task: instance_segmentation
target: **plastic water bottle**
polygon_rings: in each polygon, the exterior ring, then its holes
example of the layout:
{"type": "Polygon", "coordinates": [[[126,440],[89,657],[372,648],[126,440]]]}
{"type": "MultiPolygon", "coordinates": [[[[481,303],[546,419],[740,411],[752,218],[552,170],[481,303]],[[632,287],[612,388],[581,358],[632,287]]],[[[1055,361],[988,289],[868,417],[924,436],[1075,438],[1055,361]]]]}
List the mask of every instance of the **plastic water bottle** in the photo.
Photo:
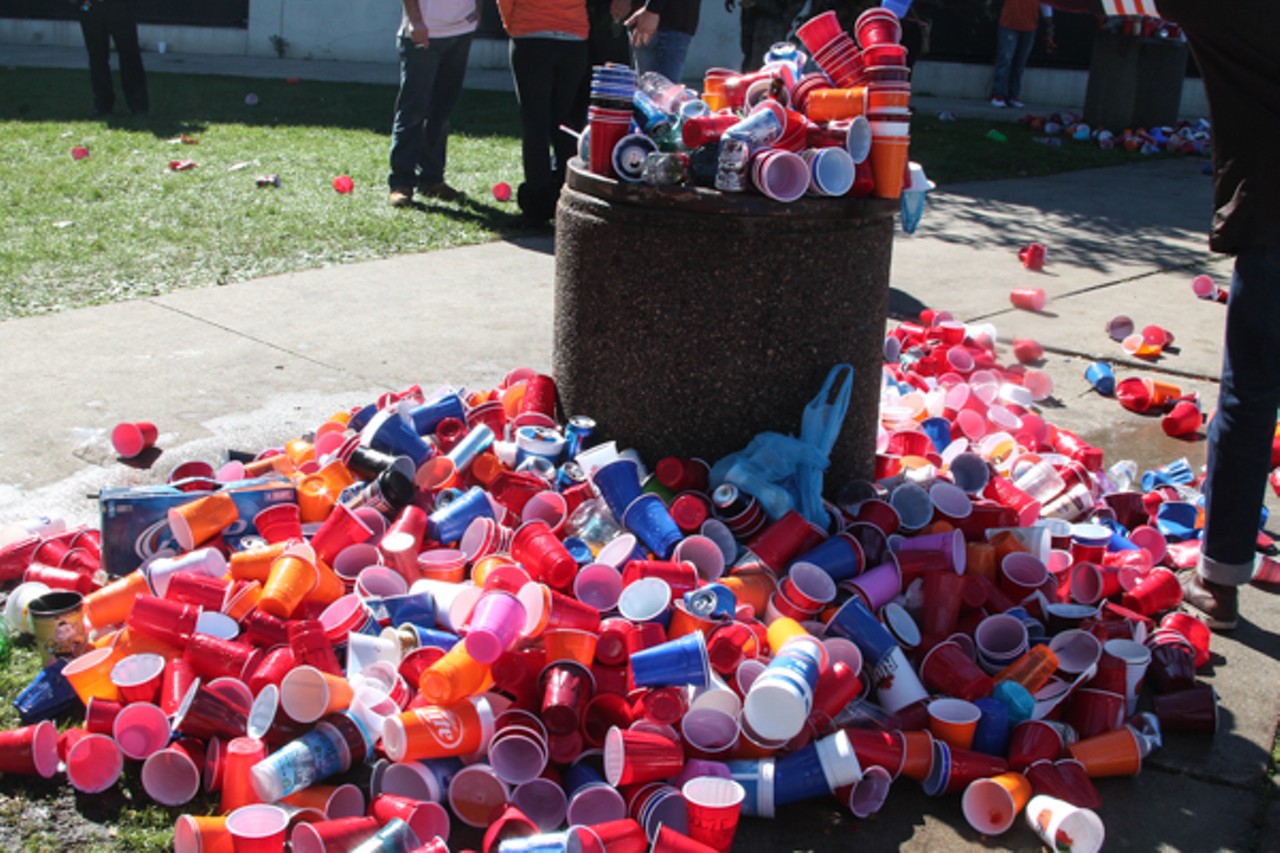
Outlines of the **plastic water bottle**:
{"type": "Polygon", "coordinates": [[[684,103],[697,99],[697,93],[685,87],[681,84],[673,82],[660,73],[655,71],[643,73],[637,80],[637,88],[646,95],[662,110],[668,114],[677,114],[684,103]]]}

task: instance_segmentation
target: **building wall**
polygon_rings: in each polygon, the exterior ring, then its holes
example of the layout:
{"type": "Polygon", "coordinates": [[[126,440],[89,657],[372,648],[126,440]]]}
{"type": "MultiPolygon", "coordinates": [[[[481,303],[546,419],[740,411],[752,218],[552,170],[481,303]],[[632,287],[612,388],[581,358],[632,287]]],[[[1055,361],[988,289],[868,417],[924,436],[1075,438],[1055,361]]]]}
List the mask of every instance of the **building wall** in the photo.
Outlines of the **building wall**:
{"type": "MultiPolygon", "coordinates": [[[[273,56],[276,50],[271,37],[279,34],[287,41],[289,57],[306,59],[387,62],[395,62],[394,34],[399,22],[400,4],[394,0],[364,3],[347,0],[251,0],[248,29],[143,25],[139,32],[144,49],[154,50],[161,41],[173,52],[235,56],[273,56]]],[[[693,41],[686,65],[688,82],[695,84],[706,67],[739,67],[738,13],[726,13],[722,0],[703,0],[699,32],[693,41]]],[[[916,93],[946,97],[986,99],[991,69],[985,65],[921,61],[915,66],[913,88],[916,93]]],[[[1088,73],[1082,70],[1029,68],[1024,79],[1023,99],[1032,103],[1081,108],[1084,102],[1088,73]]],[[[0,19],[0,58],[5,43],[77,46],[82,42],[77,22],[70,21],[0,19]]],[[[471,50],[470,67],[497,69],[507,68],[507,44],[501,39],[478,39],[471,50]]],[[[1184,81],[1181,114],[1185,116],[1207,116],[1207,107],[1201,82],[1191,78],[1184,81]]]]}

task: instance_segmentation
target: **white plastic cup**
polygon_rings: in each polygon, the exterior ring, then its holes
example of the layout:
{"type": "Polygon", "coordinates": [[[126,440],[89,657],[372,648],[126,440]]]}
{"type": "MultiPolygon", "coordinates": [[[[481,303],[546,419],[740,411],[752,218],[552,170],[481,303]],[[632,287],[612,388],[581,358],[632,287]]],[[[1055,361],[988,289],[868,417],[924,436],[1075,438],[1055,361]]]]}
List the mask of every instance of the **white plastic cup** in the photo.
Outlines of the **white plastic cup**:
{"type": "Polygon", "coordinates": [[[1028,825],[1050,849],[1057,849],[1057,838],[1060,832],[1072,839],[1072,853],[1099,853],[1105,840],[1105,828],[1099,816],[1091,810],[1079,808],[1067,802],[1045,795],[1038,795],[1031,798],[1025,809],[1025,818],[1028,825]]]}

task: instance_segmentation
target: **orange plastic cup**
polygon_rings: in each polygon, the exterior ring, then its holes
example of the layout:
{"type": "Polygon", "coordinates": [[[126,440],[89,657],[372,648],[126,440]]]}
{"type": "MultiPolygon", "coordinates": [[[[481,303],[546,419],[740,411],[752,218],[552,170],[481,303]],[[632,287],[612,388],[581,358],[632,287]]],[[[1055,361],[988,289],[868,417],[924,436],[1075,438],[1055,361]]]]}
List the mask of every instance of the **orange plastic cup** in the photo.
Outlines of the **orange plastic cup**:
{"type": "Polygon", "coordinates": [[[775,655],[780,651],[786,642],[796,637],[810,636],[809,632],[797,621],[789,617],[784,616],[774,620],[767,628],[767,639],[771,652],[775,655]]]}
{"type": "Polygon", "coordinates": [[[929,724],[932,735],[955,749],[971,749],[978,722],[981,716],[981,709],[972,703],[961,699],[945,698],[934,700],[928,704],[929,724]]]}
{"type": "Polygon", "coordinates": [[[284,446],[285,454],[293,461],[295,465],[300,465],[305,462],[315,460],[314,444],[298,438],[287,440],[284,446]]]}
{"type": "Polygon", "coordinates": [[[345,464],[340,459],[333,459],[318,470],[315,475],[323,479],[332,494],[337,495],[347,488],[355,483],[355,478],[345,464]]]}
{"type": "Polygon", "coordinates": [[[1082,740],[1067,747],[1071,757],[1083,765],[1088,776],[1094,778],[1135,775],[1141,770],[1142,758],[1137,735],[1127,724],[1119,729],[1082,740]]]}
{"type": "Polygon", "coordinates": [[[922,783],[932,768],[934,739],[932,733],[926,730],[902,732],[904,743],[904,756],[901,774],[922,783]]]}
{"type": "Polygon", "coordinates": [[[1027,689],[1033,695],[1045,685],[1057,670],[1059,662],[1056,654],[1045,645],[1038,644],[1017,660],[997,673],[993,679],[998,683],[1005,681],[1015,681],[1027,689]]]}
{"type": "Polygon", "coordinates": [[[345,677],[304,665],[291,670],[280,683],[280,706],[290,718],[301,723],[311,723],[330,713],[347,709],[354,697],[354,689],[345,677]]]}
{"type": "Polygon", "coordinates": [[[1151,378],[1149,388],[1151,405],[1156,406],[1165,405],[1175,399],[1184,396],[1181,388],[1169,382],[1151,378]]]}
{"type": "Polygon", "coordinates": [[[999,835],[1011,828],[1017,816],[1025,807],[1032,794],[1032,784],[1022,773],[1011,772],[971,782],[962,796],[962,810],[966,819],[975,830],[984,835],[999,835]]]}
{"type": "Polygon", "coordinates": [[[119,689],[112,681],[110,674],[119,657],[113,648],[100,648],[85,653],[70,661],[62,671],[63,676],[71,685],[83,703],[87,704],[92,697],[115,702],[120,700],[119,689]]]}
{"type": "Polygon", "coordinates": [[[322,604],[331,604],[347,592],[344,581],[327,564],[317,558],[315,565],[318,573],[317,583],[313,590],[305,597],[304,601],[322,604]]]}
{"type": "Polygon", "coordinates": [[[225,491],[215,493],[168,509],[167,518],[170,529],[183,551],[190,551],[214,538],[239,518],[239,512],[231,495],[225,491]]]}
{"type": "Polygon", "coordinates": [[[210,816],[183,814],[177,820],[175,825],[174,850],[197,850],[201,853],[234,853],[234,843],[231,833],[226,827],[226,815],[210,816]]]}
{"type": "Polygon", "coordinates": [[[464,642],[457,644],[423,672],[419,682],[419,690],[429,703],[437,705],[450,705],[483,692],[493,685],[493,678],[489,667],[475,660],[466,650],[464,642]]]}
{"type": "MultiPolygon", "coordinates": [[[[908,158],[910,141],[908,137],[873,136],[870,156],[874,186],[872,193],[876,198],[896,199],[901,197],[908,158]]],[[[811,103],[813,97],[819,93],[815,92],[811,96],[811,103]]]]}
{"type": "Polygon", "coordinates": [[[224,613],[239,622],[253,610],[255,609],[262,594],[262,584],[255,580],[246,583],[233,590],[223,608],[224,613]]]}
{"type": "Polygon", "coordinates": [[[542,634],[547,664],[564,660],[575,661],[590,669],[594,662],[598,636],[595,632],[578,629],[550,629],[542,634]]]}
{"type": "Polygon", "coordinates": [[[297,484],[297,497],[302,523],[319,523],[328,518],[336,501],[334,494],[330,491],[327,481],[317,473],[303,477],[297,484]]]}
{"type": "Polygon", "coordinates": [[[320,574],[314,562],[305,558],[305,554],[295,547],[288,550],[273,562],[270,573],[257,606],[261,610],[279,618],[289,618],[306,597],[315,589],[319,582],[320,574]]]}
{"type": "Polygon", "coordinates": [[[764,615],[769,599],[777,588],[777,580],[771,573],[762,569],[750,569],[721,578],[720,582],[733,592],[738,602],[751,605],[757,615],[764,615]]]}
{"type": "Polygon", "coordinates": [[[143,570],[138,569],[87,595],[83,601],[83,610],[85,621],[90,629],[99,631],[110,626],[123,623],[137,595],[151,592],[143,570]]]}
{"type": "Polygon", "coordinates": [[[272,565],[292,544],[288,542],[279,542],[268,546],[238,551],[232,554],[229,561],[229,573],[232,579],[265,583],[269,577],[272,565]]]}
{"type": "Polygon", "coordinates": [[[988,542],[967,542],[966,547],[966,557],[965,574],[985,577],[994,582],[997,578],[997,556],[995,546],[988,542]]]}
{"type": "Polygon", "coordinates": [[[387,720],[383,743],[387,756],[394,761],[412,761],[475,754],[484,748],[493,734],[494,716],[486,700],[478,699],[473,701],[466,700],[445,706],[426,706],[409,710],[387,720]]]}
{"type": "Polygon", "coordinates": [[[809,94],[806,109],[809,118],[815,122],[822,122],[845,119],[850,119],[865,113],[867,104],[867,88],[862,86],[848,88],[818,89],[809,94]]]}
{"type": "Polygon", "coordinates": [[[278,454],[246,463],[244,467],[246,477],[259,477],[273,473],[277,473],[288,476],[295,472],[296,467],[292,459],[284,454],[278,454]]]}

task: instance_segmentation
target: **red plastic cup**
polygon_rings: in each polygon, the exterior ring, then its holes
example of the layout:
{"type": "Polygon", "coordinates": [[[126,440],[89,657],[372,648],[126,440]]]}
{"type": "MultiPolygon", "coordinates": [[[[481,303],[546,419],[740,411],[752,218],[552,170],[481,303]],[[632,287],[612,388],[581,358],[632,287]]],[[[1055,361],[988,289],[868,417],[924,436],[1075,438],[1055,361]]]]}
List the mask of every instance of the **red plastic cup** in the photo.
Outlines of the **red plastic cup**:
{"type": "Polygon", "coordinates": [[[111,681],[118,688],[121,699],[126,704],[136,702],[155,702],[158,696],[166,661],[161,655],[152,653],[141,653],[126,656],[115,664],[111,672],[111,681]]]}
{"type": "Polygon", "coordinates": [[[1181,634],[1191,645],[1195,652],[1195,667],[1199,668],[1208,663],[1210,656],[1209,650],[1211,633],[1207,626],[1202,622],[1189,614],[1175,612],[1169,614],[1162,619],[1159,627],[1176,631],[1181,634]]]}
{"type": "Polygon", "coordinates": [[[164,747],[169,741],[172,734],[168,717],[158,706],[148,703],[135,703],[126,706],[117,714],[113,722],[113,737],[126,757],[137,760],[142,760],[164,747]]]}
{"type": "Polygon", "coordinates": [[[1026,269],[1034,271],[1039,271],[1043,269],[1045,261],[1046,249],[1043,244],[1036,243],[1032,243],[1019,250],[1018,257],[1026,269]]]}
{"type": "Polygon", "coordinates": [[[121,458],[129,459],[138,456],[144,451],[154,446],[158,437],[158,430],[155,424],[147,422],[124,422],[118,424],[112,431],[111,439],[113,447],[121,458]]]}
{"type": "Polygon", "coordinates": [[[68,747],[64,760],[68,780],[77,791],[89,794],[101,793],[116,783],[123,769],[123,757],[118,746],[112,738],[104,734],[85,734],[68,747]]]}
{"type": "Polygon", "coordinates": [[[1149,616],[1174,608],[1182,601],[1182,588],[1177,578],[1170,570],[1158,567],[1147,574],[1131,589],[1122,596],[1121,602],[1122,606],[1149,616]]]}
{"type": "Polygon", "coordinates": [[[679,832],[665,824],[660,824],[653,840],[650,853],[712,853],[717,849],[679,832]]]}
{"type": "Polygon", "coordinates": [[[1043,721],[1033,720],[1020,723],[1011,730],[1008,754],[1009,769],[1022,772],[1033,763],[1042,759],[1054,761],[1061,757],[1064,747],[1061,734],[1058,729],[1043,721]]]}
{"type": "Polygon", "coordinates": [[[147,595],[138,595],[126,619],[126,626],[132,630],[177,648],[184,648],[194,635],[200,607],[147,595]]]}
{"type": "Polygon", "coordinates": [[[1039,288],[1015,288],[1010,293],[1010,300],[1014,307],[1025,310],[1038,312],[1044,309],[1046,302],[1046,295],[1044,290],[1039,288]]]}
{"type": "Polygon", "coordinates": [[[274,805],[256,804],[238,808],[227,816],[226,826],[231,835],[235,853],[282,853],[289,821],[288,813],[282,808],[274,805]]]}
{"type": "Polygon", "coordinates": [[[610,785],[617,786],[655,781],[676,776],[684,766],[684,753],[680,744],[662,735],[647,731],[624,729],[614,727],[607,733],[604,745],[604,764],[605,776],[610,785]]]}
{"type": "Polygon", "coordinates": [[[31,725],[0,732],[0,772],[18,775],[38,775],[44,778],[51,778],[58,769],[58,732],[53,723],[47,720],[31,725]]]}
{"type": "Polygon", "coordinates": [[[862,767],[879,766],[896,778],[902,771],[906,756],[906,744],[900,731],[884,731],[871,729],[847,728],[845,732],[862,767]]]}
{"type": "Polygon", "coordinates": [[[198,740],[184,739],[154,753],[145,760],[141,773],[141,782],[146,793],[155,801],[166,806],[179,806],[192,800],[200,789],[204,754],[203,746],[198,740]]]}
{"type": "Polygon", "coordinates": [[[184,654],[198,676],[207,679],[224,677],[245,678],[252,674],[263,656],[262,650],[251,645],[223,639],[212,635],[197,633],[191,637],[184,654]]]}
{"type": "Polygon", "coordinates": [[[1162,430],[1171,437],[1178,437],[1189,436],[1197,433],[1203,424],[1204,419],[1203,414],[1196,404],[1187,400],[1177,402],[1173,407],[1163,418],[1161,424],[1162,430]]]}
{"type": "Polygon", "coordinates": [[[272,544],[289,540],[302,538],[301,514],[298,505],[292,502],[282,502],[268,507],[258,512],[253,519],[253,523],[260,536],[272,544]]]}
{"type": "Polygon", "coordinates": [[[352,816],[321,821],[299,823],[294,828],[290,836],[291,848],[292,853],[325,853],[336,850],[351,850],[374,836],[380,827],[380,821],[374,816],[352,816]]]}
{"type": "Polygon", "coordinates": [[[541,717],[549,733],[553,735],[565,735],[578,731],[586,708],[594,693],[594,681],[590,670],[573,661],[559,661],[548,666],[541,676],[541,717]]]}
{"type": "Polygon", "coordinates": [[[947,641],[934,646],[920,663],[920,675],[925,686],[935,693],[971,701],[992,694],[995,685],[993,679],[978,666],[956,642],[947,641]]]}
{"type": "Polygon", "coordinates": [[[1084,688],[1072,692],[1062,719],[1074,727],[1080,738],[1086,738],[1118,729],[1124,722],[1126,715],[1126,702],[1124,694],[1090,688],[1084,688]]]}
{"type": "Polygon", "coordinates": [[[556,590],[566,590],[570,588],[578,569],[577,562],[564,545],[553,533],[545,521],[533,520],[523,524],[516,530],[511,543],[511,556],[525,568],[535,579],[546,583],[556,590]]]}
{"type": "MultiPolygon", "coordinates": [[[[955,629],[963,599],[964,577],[944,568],[925,573],[923,580],[923,590],[925,605],[921,629],[924,634],[941,637],[949,636],[955,629]]],[[[950,695],[958,695],[946,691],[950,695]]]]}
{"type": "Polygon", "coordinates": [[[1153,709],[1161,724],[1162,729],[1166,731],[1176,730],[1209,733],[1215,732],[1218,724],[1218,701],[1216,692],[1210,684],[1198,683],[1188,689],[1156,696],[1153,700],[1153,709]]]}
{"type": "Polygon", "coordinates": [[[741,808],[745,795],[745,789],[737,781],[713,776],[701,776],[687,781],[681,789],[687,807],[689,837],[723,853],[731,850],[741,814],[741,808]]]}

